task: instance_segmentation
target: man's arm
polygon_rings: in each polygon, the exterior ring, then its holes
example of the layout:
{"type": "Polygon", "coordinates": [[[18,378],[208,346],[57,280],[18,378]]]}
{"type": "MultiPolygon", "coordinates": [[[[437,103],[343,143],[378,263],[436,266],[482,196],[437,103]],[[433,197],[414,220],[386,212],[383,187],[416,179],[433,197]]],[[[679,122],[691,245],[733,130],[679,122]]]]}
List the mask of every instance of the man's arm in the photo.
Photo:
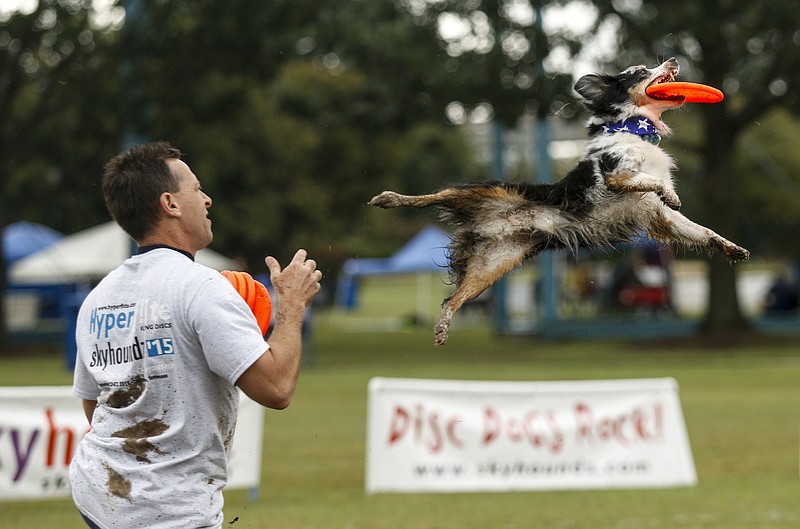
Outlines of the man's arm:
{"type": "Polygon", "coordinates": [[[263,406],[275,409],[284,409],[289,405],[293,396],[299,374],[302,349],[302,327],[305,310],[319,291],[322,274],[317,268],[314,260],[306,260],[306,250],[298,250],[290,264],[283,271],[274,257],[266,257],[265,262],[270,272],[270,278],[278,300],[275,327],[269,339],[269,349],[250,366],[239,378],[236,383],[246,395],[263,406]]]}

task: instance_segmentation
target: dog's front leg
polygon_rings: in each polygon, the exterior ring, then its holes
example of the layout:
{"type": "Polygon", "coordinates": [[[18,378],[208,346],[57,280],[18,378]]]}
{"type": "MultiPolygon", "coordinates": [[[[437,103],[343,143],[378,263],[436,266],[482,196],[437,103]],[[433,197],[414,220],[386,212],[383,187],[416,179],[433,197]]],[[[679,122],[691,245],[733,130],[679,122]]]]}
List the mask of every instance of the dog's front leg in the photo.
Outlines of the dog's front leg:
{"type": "Polygon", "coordinates": [[[730,262],[745,261],[751,256],[749,251],[724,238],[712,230],[694,222],[678,212],[667,208],[662,208],[663,214],[662,221],[652,226],[650,235],[663,242],[674,241],[685,245],[705,248],[709,253],[720,249],[730,262]]]}
{"type": "Polygon", "coordinates": [[[607,187],[611,190],[619,192],[655,192],[669,208],[676,210],[680,209],[681,205],[680,199],[670,183],[661,178],[653,176],[643,172],[632,173],[626,172],[607,175],[604,177],[607,187]]]}

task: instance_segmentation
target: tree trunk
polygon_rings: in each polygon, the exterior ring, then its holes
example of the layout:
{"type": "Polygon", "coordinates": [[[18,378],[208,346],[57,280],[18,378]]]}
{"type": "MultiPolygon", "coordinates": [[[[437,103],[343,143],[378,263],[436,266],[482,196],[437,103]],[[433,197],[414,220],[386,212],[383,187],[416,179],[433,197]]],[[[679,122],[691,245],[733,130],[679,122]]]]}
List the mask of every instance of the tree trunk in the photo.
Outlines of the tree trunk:
{"type": "MultiPolygon", "coordinates": [[[[737,194],[738,180],[735,167],[732,161],[736,138],[736,134],[727,122],[726,103],[711,105],[704,105],[702,109],[705,134],[705,145],[703,161],[702,195],[705,201],[704,214],[700,221],[727,239],[737,242],[737,194]]],[[[701,326],[700,332],[704,334],[723,334],[738,333],[749,330],[750,326],[741,311],[736,285],[737,270],[735,265],[729,264],[725,256],[718,252],[711,258],[708,277],[708,307],[701,326]]]]}
{"type": "Polygon", "coordinates": [[[720,254],[716,254],[711,258],[708,276],[708,307],[700,328],[702,334],[725,334],[746,332],[752,330],[749,323],[741,312],[736,285],[737,270],[728,263],[726,258],[720,254]]]}

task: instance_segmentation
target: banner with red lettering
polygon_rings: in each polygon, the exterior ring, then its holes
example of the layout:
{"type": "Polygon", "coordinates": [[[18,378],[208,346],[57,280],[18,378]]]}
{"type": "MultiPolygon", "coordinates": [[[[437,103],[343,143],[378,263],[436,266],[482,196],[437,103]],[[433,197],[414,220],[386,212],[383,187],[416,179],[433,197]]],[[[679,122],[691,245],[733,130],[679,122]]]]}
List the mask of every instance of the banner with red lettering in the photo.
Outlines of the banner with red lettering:
{"type": "MultiPolygon", "coordinates": [[[[61,498],[71,496],[68,469],[78,443],[89,428],[80,400],[73,396],[69,386],[52,387],[0,387],[0,499],[61,498]]],[[[243,395],[240,401],[239,415],[230,458],[228,488],[254,488],[259,486],[261,465],[263,422],[263,408],[243,395]]]]}
{"type": "Polygon", "coordinates": [[[561,382],[496,382],[374,378],[369,382],[366,476],[366,492],[451,492],[672,487],[696,485],[697,476],[674,378],[561,382]]]}

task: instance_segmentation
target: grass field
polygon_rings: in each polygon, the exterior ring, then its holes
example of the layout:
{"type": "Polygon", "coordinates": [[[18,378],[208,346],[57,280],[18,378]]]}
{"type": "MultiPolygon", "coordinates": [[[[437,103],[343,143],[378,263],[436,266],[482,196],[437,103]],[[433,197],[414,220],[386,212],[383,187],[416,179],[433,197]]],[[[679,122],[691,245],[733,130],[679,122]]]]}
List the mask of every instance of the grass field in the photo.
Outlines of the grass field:
{"type": "MultiPolygon", "coordinates": [[[[455,328],[445,349],[433,348],[430,328],[386,332],[354,332],[358,325],[341,317],[319,315],[308,358],[293,405],[283,412],[266,412],[262,486],[258,500],[252,502],[245,491],[226,492],[225,527],[263,529],[454,529],[477,528],[520,529],[534,528],[641,529],[755,529],[800,527],[800,478],[798,474],[800,437],[800,352],[794,344],[758,344],[709,350],[668,343],[585,342],[543,343],[532,339],[495,337],[486,329],[455,328]],[[673,376],[680,383],[680,395],[699,478],[697,487],[651,490],[574,491],[479,494],[368,494],[363,493],[367,383],[373,376],[501,380],[571,380],[673,376]]],[[[0,502],[0,527],[34,529],[83,527],[70,501],[0,502]]],[[[31,385],[70,384],[70,378],[58,356],[38,355],[30,357],[0,358],[0,385],[31,385]]]]}

